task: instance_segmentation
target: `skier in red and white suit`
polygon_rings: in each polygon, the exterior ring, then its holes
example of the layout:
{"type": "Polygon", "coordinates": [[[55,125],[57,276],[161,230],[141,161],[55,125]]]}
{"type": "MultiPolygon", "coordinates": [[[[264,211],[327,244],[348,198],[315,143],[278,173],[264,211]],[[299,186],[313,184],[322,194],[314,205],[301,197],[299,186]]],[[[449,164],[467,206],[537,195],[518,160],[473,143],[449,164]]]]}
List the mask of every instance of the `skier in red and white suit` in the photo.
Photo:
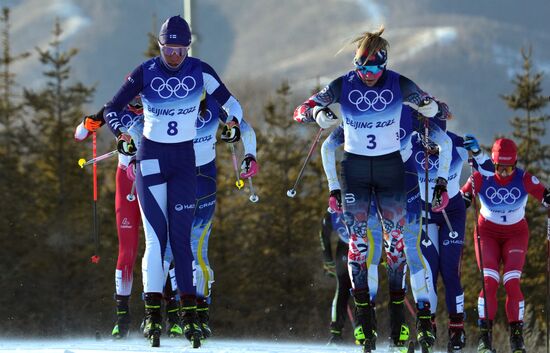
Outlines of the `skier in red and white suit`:
{"type": "MultiPolygon", "coordinates": [[[[131,193],[136,197],[136,193],[132,186],[135,181],[135,160],[119,153],[116,175],[115,205],[117,232],[119,242],[117,263],[115,273],[117,321],[112,331],[113,338],[123,338],[128,335],[130,322],[129,309],[129,300],[132,288],[133,278],[133,270],[138,252],[139,234],[139,227],[141,220],[139,205],[136,198],[132,202],[126,197],[131,193]]],[[[75,140],[82,141],[88,138],[92,132],[96,132],[105,122],[103,118],[103,107],[97,114],[86,116],[76,129],[74,136],[75,140]]],[[[132,100],[120,114],[122,123],[125,129],[129,128],[132,124],[140,119],[143,113],[142,101],[138,96],[132,100]]]]}
{"type": "MultiPolygon", "coordinates": [[[[485,352],[491,349],[491,325],[497,311],[497,291],[500,280],[500,264],[504,265],[502,278],[506,293],[506,312],[511,331],[510,341],[513,352],[525,352],[522,333],[524,309],[524,298],[520,288],[520,279],[528,246],[529,231],[525,215],[525,211],[528,195],[532,195],[547,207],[550,203],[550,192],[536,177],[517,167],[517,147],[511,139],[497,139],[492,148],[492,159],[495,166],[495,174],[484,178],[478,171],[473,174],[473,186],[471,177],[461,190],[467,206],[475,195],[479,196],[481,206],[477,228],[480,238],[483,269],[487,303],[484,302],[483,290],[479,295],[478,302],[479,323],[481,331],[478,352],[485,352]],[[488,317],[484,317],[486,304],[488,317]]],[[[479,250],[476,241],[476,256],[479,264],[479,250]]]]}

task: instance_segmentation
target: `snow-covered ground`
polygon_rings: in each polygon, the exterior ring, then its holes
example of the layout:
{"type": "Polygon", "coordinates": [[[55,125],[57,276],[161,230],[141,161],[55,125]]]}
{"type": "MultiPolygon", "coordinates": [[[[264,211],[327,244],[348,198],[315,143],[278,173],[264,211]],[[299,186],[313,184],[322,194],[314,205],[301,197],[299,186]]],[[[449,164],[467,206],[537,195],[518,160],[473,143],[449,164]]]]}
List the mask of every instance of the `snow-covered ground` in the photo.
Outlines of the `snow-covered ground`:
{"type": "MultiPolygon", "coordinates": [[[[208,353],[361,353],[360,346],[347,345],[332,347],[321,344],[286,342],[214,339],[205,342],[201,348],[193,349],[187,341],[180,339],[161,338],[161,348],[150,348],[146,339],[136,338],[131,338],[123,341],[113,341],[109,339],[96,340],[88,339],[38,340],[10,340],[0,339],[0,352],[61,353],[79,353],[92,352],[96,353],[119,352],[185,352],[208,353]]],[[[381,346],[374,352],[379,353],[387,353],[387,347],[381,346]]]]}

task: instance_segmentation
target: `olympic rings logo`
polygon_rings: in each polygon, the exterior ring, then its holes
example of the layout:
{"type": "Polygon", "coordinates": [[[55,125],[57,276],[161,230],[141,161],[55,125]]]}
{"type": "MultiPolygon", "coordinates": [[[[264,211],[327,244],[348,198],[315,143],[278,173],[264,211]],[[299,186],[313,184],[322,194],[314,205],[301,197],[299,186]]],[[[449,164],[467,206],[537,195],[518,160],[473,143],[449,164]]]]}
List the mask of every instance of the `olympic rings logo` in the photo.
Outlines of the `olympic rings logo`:
{"type": "Polygon", "coordinates": [[[406,132],[404,128],[400,128],[399,133],[399,140],[401,140],[406,137],[406,132]]]}
{"type": "Polygon", "coordinates": [[[178,98],[185,98],[196,86],[196,80],[191,76],[186,76],[180,80],[176,77],[171,77],[164,81],[164,79],[160,77],[156,77],[151,81],[150,85],[153,90],[158,93],[159,97],[166,99],[174,96],[178,98]]]}
{"type": "Polygon", "coordinates": [[[137,115],[125,114],[120,118],[120,119],[121,124],[125,127],[128,128],[130,127],[141,118],[137,115]]]}
{"type": "Polygon", "coordinates": [[[196,128],[197,130],[203,128],[207,123],[211,121],[212,117],[212,114],[210,110],[208,109],[207,109],[205,115],[204,113],[204,118],[203,116],[199,114],[197,117],[196,124],[196,128]]]}
{"type": "Polygon", "coordinates": [[[514,204],[522,195],[521,191],[517,187],[513,187],[513,188],[509,190],[505,188],[501,188],[497,189],[492,186],[487,188],[485,194],[489,199],[492,203],[496,205],[504,203],[508,205],[514,204]]]}
{"type": "Polygon", "coordinates": [[[375,111],[379,112],[385,110],[388,105],[393,101],[394,96],[392,91],[388,89],[384,89],[378,95],[378,92],[373,90],[369,90],[364,93],[358,90],[353,90],[349,92],[348,97],[349,102],[356,106],[357,109],[362,112],[366,111],[372,108],[375,111]]]}
{"type": "MultiPolygon", "coordinates": [[[[425,153],[421,151],[420,151],[416,153],[415,158],[416,163],[423,166],[425,169],[425,153]]],[[[439,167],[439,159],[434,159],[428,158],[428,171],[430,171],[439,167]]]]}

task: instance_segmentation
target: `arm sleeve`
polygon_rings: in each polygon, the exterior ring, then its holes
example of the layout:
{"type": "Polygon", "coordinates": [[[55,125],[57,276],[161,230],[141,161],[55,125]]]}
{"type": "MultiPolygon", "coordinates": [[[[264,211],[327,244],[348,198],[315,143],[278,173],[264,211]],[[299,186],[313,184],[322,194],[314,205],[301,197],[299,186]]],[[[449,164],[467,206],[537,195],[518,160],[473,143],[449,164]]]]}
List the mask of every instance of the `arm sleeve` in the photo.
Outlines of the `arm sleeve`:
{"type": "Polygon", "coordinates": [[[228,116],[237,118],[239,124],[242,121],[243,113],[241,105],[229,91],[223,83],[213,68],[209,65],[203,62],[202,61],[203,73],[203,79],[206,92],[214,97],[227,113],[228,116]]]}
{"type": "Polygon", "coordinates": [[[122,86],[111,100],[105,105],[104,110],[103,117],[113,134],[118,137],[122,133],[121,129],[123,126],[118,117],[118,112],[121,112],[131,100],[135,97],[142,91],[144,83],[143,82],[143,69],[141,65],[133,71],[122,86]]]}
{"type": "Polygon", "coordinates": [[[330,239],[333,229],[332,228],[332,223],[331,214],[327,211],[322,221],[322,227],[319,233],[319,239],[320,239],[323,256],[325,262],[333,261],[333,258],[330,239]]]}
{"type": "Polygon", "coordinates": [[[245,156],[247,155],[251,155],[256,159],[256,135],[254,130],[251,125],[247,123],[245,119],[242,119],[241,124],[240,122],[241,138],[243,143],[245,156]]]}
{"type": "Polygon", "coordinates": [[[335,156],[335,151],[337,147],[344,143],[344,135],[342,126],[339,126],[331,132],[331,134],[327,137],[323,143],[321,148],[322,162],[326,177],[328,182],[328,186],[330,191],[341,189],[337,174],[335,156]]]}
{"type": "Polygon", "coordinates": [[[339,77],[333,81],[319,92],[315,94],[295,109],[293,117],[295,121],[302,122],[311,122],[315,120],[312,113],[315,106],[321,106],[325,107],[335,103],[338,103],[342,88],[342,83],[343,77],[339,77]]]}
{"type": "MultiPolygon", "coordinates": [[[[490,176],[494,174],[494,166],[491,160],[485,152],[482,149],[477,156],[473,156],[473,167],[478,171],[484,176],[490,176]]],[[[467,162],[469,158],[468,151],[464,147],[464,137],[458,137],[453,141],[462,160],[467,162]]]]}
{"type": "Polygon", "coordinates": [[[453,141],[449,135],[436,124],[431,124],[429,128],[429,139],[438,145],[439,149],[439,164],[438,169],[437,176],[448,180],[449,175],[451,166],[452,158],[453,141]]]}
{"type": "Polygon", "coordinates": [[[523,178],[523,183],[525,188],[528,193],[537,199],[537,200],[542,201],[544,194],[546,188],[545,187],[538,179],[536,176],[534,176],[527,172],[525,172],[523,178]]]}
{"type": "Polygon", "coordinates": [[[474,185],[472,185],[472,177],[468,178],[468,180],[462,187],[460,191],[464,194],[464,193],[468,193],[473,194],[473,197],[477,195],[478,191],[482,185],[482,175],[478,172],[474,172],[473,177],[474,181],[474,185]],[[473,186],[475,186],[475,194],[473,191],[473,186]]]}

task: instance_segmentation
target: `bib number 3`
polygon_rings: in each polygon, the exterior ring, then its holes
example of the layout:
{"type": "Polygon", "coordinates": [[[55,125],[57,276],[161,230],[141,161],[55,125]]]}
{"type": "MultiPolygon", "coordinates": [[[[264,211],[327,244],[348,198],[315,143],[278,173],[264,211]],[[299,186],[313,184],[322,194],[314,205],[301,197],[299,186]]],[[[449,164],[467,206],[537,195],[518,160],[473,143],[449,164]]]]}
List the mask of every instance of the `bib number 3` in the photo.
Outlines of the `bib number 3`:
{"type": "Polygon", "coordinates": [[[172,121],[168,122],[168,128],[167,133],[169,136],[173,136],[177,134],[178,134],[178,132],[177,125],[178,125],[176,121],[172,121]]]}
{"type": "Polygon", "coordinates": [[[369,149],[375,149],[377,145],[376,140],[376,136],[371,134],[370,134],[366,136],[367,138],[367,143],[366,148],[369,149]]]}

